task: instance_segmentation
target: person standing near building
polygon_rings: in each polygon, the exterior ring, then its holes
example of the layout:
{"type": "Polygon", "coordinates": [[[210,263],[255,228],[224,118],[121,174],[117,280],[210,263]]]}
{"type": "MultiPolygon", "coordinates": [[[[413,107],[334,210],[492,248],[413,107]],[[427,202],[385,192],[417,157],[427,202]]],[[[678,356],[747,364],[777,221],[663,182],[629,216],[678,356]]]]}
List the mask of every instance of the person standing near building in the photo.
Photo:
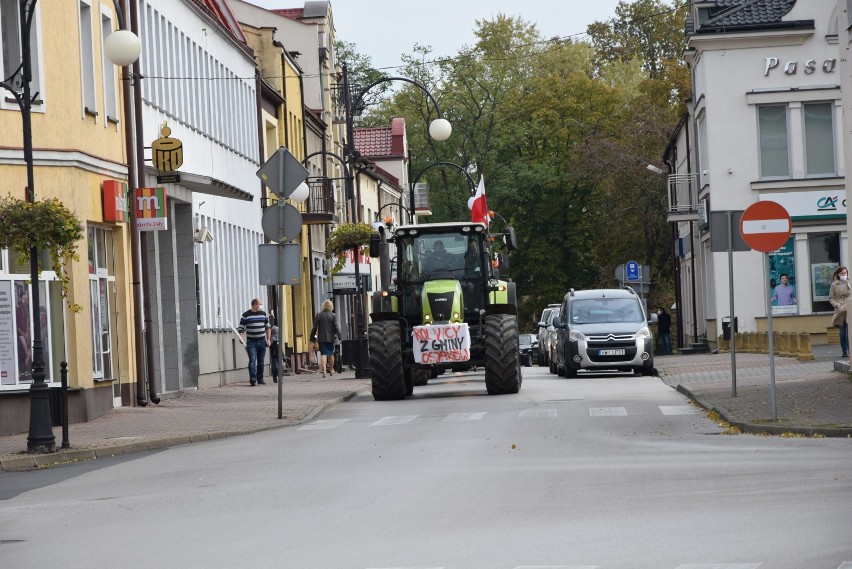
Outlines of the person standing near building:
{"type": "Polygon", "coordinates": [[[671,320],[670,314],[662,306],[658,310],[658,320],[657,324],[658,334],[661,345],[661,355],[671,355],[672,351],[670,334],[671,320]]]}
{"type": "Polygon", "coordinates": [[[264,361],[267,347],[271,346],[271,327],[266,313],[261,308],[261,300],[256,298],[251,301],[251,308],[243,314],[240,320],[238,331],[243,339],[249,359],[249,381],[251,386],[258,384],[266,384],[263,379],[264,361]]]}
{"type": "Polygon", "coordinates": [[[848,271],[846,267],[841,266],[834,272],[829,294],[829,302],[833,306],[834,310],[832,321],[833,325],[839,327],[840,344],[842,353],[841,357],[848,357],[849,351],[847,314],[847,304],[850,294],[850,286],[848,282],[848,271]]]}
{"type": "Polygon", "coordinates": [[[322,305],[322,310],[315,315],[313,326],[310,333],[310,338],[318,341],[320,354],[320,364],[322,372],[322,377],[326,376],[326,365],[328,360],[330,364],[330,374],[334,376],[334,347],[335,339],[341,339],[341,333],[334,310],[334,306],[332,300],[325,300],[322,305]]]}

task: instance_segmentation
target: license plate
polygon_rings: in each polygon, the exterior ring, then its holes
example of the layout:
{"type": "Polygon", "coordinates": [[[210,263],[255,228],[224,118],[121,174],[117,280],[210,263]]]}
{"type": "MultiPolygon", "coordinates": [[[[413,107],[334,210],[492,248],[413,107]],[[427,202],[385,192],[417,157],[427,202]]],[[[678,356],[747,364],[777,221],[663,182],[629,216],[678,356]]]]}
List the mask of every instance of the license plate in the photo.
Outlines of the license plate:
{"type": "Polygon", "coordinates": [[[604,349],[599,351],[599,356],[612,356],[625,355],[626,352],[625,349],[604,349]]]}

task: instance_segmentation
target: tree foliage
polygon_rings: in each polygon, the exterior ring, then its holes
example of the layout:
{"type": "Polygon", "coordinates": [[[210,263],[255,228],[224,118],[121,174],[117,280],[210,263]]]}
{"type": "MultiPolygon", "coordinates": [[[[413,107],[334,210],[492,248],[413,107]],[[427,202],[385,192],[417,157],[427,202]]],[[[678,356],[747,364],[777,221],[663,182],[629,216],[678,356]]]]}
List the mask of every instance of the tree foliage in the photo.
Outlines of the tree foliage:
{"type": "MultiPolygon", "coordinates": [[[[523,326],[527,327],[546,304],[559,301],[569,288],[616,286],[615,268],[630,259],[652,266],[651,303],[671,305],[674,276],[664,177],[649,173],[646,164],[659,164],[667,142],[682,113],[683,102],[689,97],[689,73],[679,60],[683,47],[683,0],[670,5],[655,0],[621,1],[614,19],[589,26],[590,42],[542,38],[535,25],[520,18],[502,15],[476,22],[475,45],[463,47],[455,57],[428,64],[430,48],[416,46],[402,74],[424,85],[438,101],[442,115],[453,124],[453,135],[446,142],[436,142],[427,135],[428,123],[438,115],[425,94],[416,86],[401,84],[368,115],[373,124],[389,124],[391,117],[405,117],[414,176],[436,162],[453,162],[476,178],[483,176],[489,207],[498,213],[491,231],[502,232],[507,224],[515,227],[520,247],[511,257],[511,278],[517,282],[523,326]]],[[[469,219],[467,200],[471,187],[457,168],[432,167],[418,180],[430,183],[431,222],[469,219]]]]}

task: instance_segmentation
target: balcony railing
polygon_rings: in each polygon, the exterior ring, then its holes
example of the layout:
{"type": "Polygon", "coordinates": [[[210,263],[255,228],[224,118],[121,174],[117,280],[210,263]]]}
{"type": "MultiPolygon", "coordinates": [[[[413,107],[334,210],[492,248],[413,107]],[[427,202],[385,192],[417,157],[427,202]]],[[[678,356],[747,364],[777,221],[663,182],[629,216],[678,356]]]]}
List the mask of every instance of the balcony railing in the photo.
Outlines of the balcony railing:
{"type": "Polygon", "coordinates": [[[297,206],[302,215],[303,224],[328,224],[338,222],[335,212],[334,185],[334,180],[330,178],[314,178],[307,181],[309,188],[309,198],[297,206]]]}
{"type": "Polygon", "coordinates": [[[692,173],[688,174],[673,174],[668,176],[668,197],[669,205],[667,215],[667,222],[696,221],[699,219],[699,214],[697,200],[697,174],[692,173]]]}

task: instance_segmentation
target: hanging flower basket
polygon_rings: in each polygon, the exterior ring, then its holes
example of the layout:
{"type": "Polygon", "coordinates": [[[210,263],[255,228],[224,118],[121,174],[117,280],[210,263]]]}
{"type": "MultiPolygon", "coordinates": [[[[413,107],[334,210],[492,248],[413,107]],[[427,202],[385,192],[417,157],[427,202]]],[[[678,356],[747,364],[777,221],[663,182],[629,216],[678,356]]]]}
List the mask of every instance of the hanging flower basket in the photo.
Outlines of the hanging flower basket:
{"type": "MultiPolygon", "coordinates": [[[[47,251],[53,268],[61,285],[61,292],[66,301],[69,283],[68,266],[73,261],[78,261],[77,244],[84,236],[84,229],[80,220],[58,200],[54,198],[33,202],[7,197],[0,199],[0,247],[6,247],[18,254],[19,262],[28,262],[31,246],[40,251],[47,251]]],[[[76,304],[69,304],[69,309],[78,313],[83,308],[76,304]]],[[[39,258],[39,272],[44,268],[39,258]]]]}
{"type": "Polygon", "coordinates": [[[337,274],[345,264],[345,252],[368,245],[374,230],[371,226],[365,223],[346,223],[340,225],[330,233],[326,246],[326,251],[329,257],[335,261],[329,275],[337,274]]]}

